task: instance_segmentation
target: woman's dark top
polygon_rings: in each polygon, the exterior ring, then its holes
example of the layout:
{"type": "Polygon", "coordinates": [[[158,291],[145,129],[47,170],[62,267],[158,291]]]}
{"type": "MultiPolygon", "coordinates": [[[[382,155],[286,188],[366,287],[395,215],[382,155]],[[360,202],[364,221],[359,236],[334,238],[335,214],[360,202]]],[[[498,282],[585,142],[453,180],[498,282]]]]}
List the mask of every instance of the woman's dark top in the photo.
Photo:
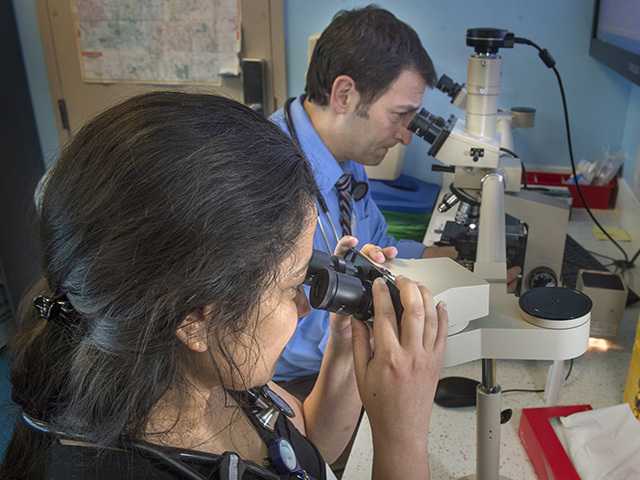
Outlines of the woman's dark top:
{"type": "MultiPolygon", "coordinates": [[[[295,452],[299,464],[308,476],[297,474],[277,474],[266,458],[264,465],[260,466],[248,461],[239,460],[237,454],[229,452],[219,455],[142,443],[142,447],[150,446],[196,471],[205,479],[243,480],[264,479],[303,479],[326,480],[326,463],[315,446],[297,430],[290,420],[283,414],[279,415],[273,432],[257,424],[247,408],[242,407],[263,440],[267,443],[270,439],[279,437],[288,440],[295,452]]],[[[69,480],[92,479],[100,480],[137,479],[156,479],[165,480],[183,478],[188,478],[166,462],[147,452],[142,448],[112,449],[105,450],[92,447],[71,445],[54,442],[50,449],[45,478],[49,480],[69,480]]]]}

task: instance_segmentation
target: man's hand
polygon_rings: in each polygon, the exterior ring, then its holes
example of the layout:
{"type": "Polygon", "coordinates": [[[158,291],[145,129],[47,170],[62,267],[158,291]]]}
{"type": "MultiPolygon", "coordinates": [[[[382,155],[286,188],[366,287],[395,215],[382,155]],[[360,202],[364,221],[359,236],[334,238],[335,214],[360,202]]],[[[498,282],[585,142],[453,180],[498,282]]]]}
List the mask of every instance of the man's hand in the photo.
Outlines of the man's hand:
{"type": "Polygon", "coordinates": [[[455,259],[458,257],[458,253],[455,247],[451,246],[431,246],[424,249],[423,258],[438,258],[445,257],[455,259]]]}
{"type": "Polygon", "coordinates": [[[375,262],[381,264],[396,257],[398,253],[397,248],[392,246],[386,247],[381,247],[371,244],[366,244],[362,247],[361,252],[370,259],[375,262]]]}
{"type": "Polygon", "coordinates": [[[355,247],[358,243],[358,239],[356,237],[347,235],[340,238],[336,247],[333,254],[337,256],[343,257],[350,249],[355,247]]]}
{"type": "MultiPolygon", "coordinates": [[[[338,315],[331,313],[330,318],[330,326],[332,333],[332,340],[342,342],[346,340],[351,341],[351,325],[350,316],[338,315]]],[[[381,264],[396,257],[398,253],[397,248],[392,246],[386,247],[381,247],[371,244],[365,244],[360,251],[374,262],[381,264]]],[[[351,249],[356,247],[358,243],[358,239],[353,236],[343,236],[339,241],[334,251],[334,255],[343,256],[351,249]]]]}
{"type": "Polygon", "coordinates": [[[512,293],[516,290],[520,273],[521,273],[521,269],[519,266],[515,266],[508,269],[506,273],[507,291],[508,293],[512,293]]]}

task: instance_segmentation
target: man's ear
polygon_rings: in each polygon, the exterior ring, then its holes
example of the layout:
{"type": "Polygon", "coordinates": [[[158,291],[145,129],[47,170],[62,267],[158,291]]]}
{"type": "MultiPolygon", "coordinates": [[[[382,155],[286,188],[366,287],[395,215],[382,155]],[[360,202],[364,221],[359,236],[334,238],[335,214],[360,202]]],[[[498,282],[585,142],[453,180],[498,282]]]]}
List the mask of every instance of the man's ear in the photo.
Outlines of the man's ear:
{"type": "Polygon", "coordinates": [[[206,319],[204,312],[200,309],[188,314],[181,323],[176,331],[176,335],[180,341],[184,343],[186,347],[195,352],[203,353],[207,351],[209,347],[206,319]]]}
{"type": "Polygon", "coordinates": [[[360,100],[360,96],[355,86],[354,80],[349,75],[340,75],[334,80],[331,91],[330,102],[331,107],[335,113],[340,114],[350,113],[356,109],[360,100]]]}

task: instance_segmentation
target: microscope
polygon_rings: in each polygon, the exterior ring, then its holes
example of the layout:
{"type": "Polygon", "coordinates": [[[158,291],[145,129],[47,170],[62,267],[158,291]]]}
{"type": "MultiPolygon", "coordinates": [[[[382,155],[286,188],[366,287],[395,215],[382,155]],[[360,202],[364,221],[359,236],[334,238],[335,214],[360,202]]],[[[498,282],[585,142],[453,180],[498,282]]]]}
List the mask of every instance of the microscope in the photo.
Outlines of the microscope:
{"type": "MultiPolygon", "coordinates": [[[[436,296],[446,293],[452,298],[477,310],[463,318],[451,318],[444,366],[451,366],[475,360],[482,359],[482,381],[477,390],[477,442],[476,475],[468,477],[483,480],[503,478],[499,474],[501,389],[496,379],[496,359],[529,359],[554,361],[547,385],[547,403],[556,403],[562,379],[562,361],[583,355],[588,346],[591,300],[579,291],[558,287],[569,209],[564,201],[521,189],[522,164],[514,151],[511,130],[514,124],[525,125],[532,123],[531,110],[521,109],[506,113],[498,111],[497,104],[500,91],[501,64],[500,49],[530,42],[505,30],[476,27],[467,31],[465,43],[475,51],[469,58],[466,88],[445,77],[439,81],[439,88],[450,96],[453,104],[465,109],[465,120],[452,116],[446,120],[422,109],[407,127],[430,145],[429,154],[442,163],[452,186],[450,194],[441,192],[439,212],[448,215],[444,224],[430,225],[424,243],[447,231],[447,220],[458,227],[458,236],[475,247],[465,252],[468,269],[464,282],[460,276],[441,289],[432,287],[440,278],[449,278],[449,272],[461,267],[450,259],[394,260],[385,265],[394,274],[401,274],[425,283],[436,296]],[[518,296],[507,291],[506,272],[510,265],[522,266],[523,277],[518,296]]],[[[450,312],[450,317],[457,317],[456,312],[450,312]]]]}
{"type": "Polygon", "coordinates": [[[489,167],[494,169],[499,165],[505,177],[504,189],[505,193],[507,267],[519,266],[522,274],[516,289],[518,295],[532,288],[559,286],[570,207],[568,198],[551,197],[535,191],[521,188],[523,164],[514,152],[512,128],[532,128],[534,121],[535,110],[527,107],[514,107],[508,112],[497,110],[497,102],[500,86],[501,58],[481,58],[480,53],[513,47],[513,42],[507,37],[501,45],[495,46],[481,38],[469,35],[482,35],[492,29],[471,29],[467,36],[467,45],[476,48],[476,55],[469,59],[467,86],[461,85],[443,74],[435,88],[450,96],[452,104],[466,112],[465,122],[458,121],[453,114],[447,121],[422,109],[408,128],[430,144],[429,154],[446,165],[434,165],[432,169],[446,173],[445,182],[451,191],[442,193],[423,242],[427,245],[435,243],[454,245],[458,250],[462,264],[472,269],[478,242],[477,230],[480,205],[477,197],[481,187],[481,180],[489,167]]]}

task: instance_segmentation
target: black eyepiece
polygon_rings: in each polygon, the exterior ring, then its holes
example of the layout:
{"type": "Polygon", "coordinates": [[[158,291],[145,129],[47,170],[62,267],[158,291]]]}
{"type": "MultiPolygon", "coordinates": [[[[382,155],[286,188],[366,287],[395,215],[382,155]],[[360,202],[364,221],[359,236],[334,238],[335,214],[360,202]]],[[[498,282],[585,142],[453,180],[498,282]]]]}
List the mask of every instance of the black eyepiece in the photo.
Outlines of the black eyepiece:
{"type": "Polygon", "coordinates": [[[453,102],[463,87],[463,85],[457,83],[452,79],[445,74],[443,74],[440,78],[436,85],[436,88],[450,97],[453,102]]]}
{"type": "Polygon", "coordinates": [[[441,117],[432,114],[423,108],[417,113],[407,127],[410,131],[422,138],[430,144],[432,144],[441,133],[447,122],[441,117]]]}
{"type": "Polygon", "coordinates": [[[310,287],[309,298],[312,307],[345,315],[352,315],[358,319],[366,321],[373,317],[372,283],[378,277],[385,279],[398,319],[402,317],[403,310],[399,292],[389,272],[383,268],[377,266],[355,249],[351,249],[344,257],[330,256],[318,250],[314,250],[305,281],[310,287]]]}
{"type": "Polygon", "coordinates": [[[324,269],[315,278],[310,291],[309,300],[313,308],[327,310],[338,313],[348,315],[356,314],[362,310],[363,297],[365,296],[366,291],[361,280],[357,277],[331,270],[324,269]]]}
{"type": "Polygon", "coordinates": [[[435,157],[452,131],[457,120],[455,116],[451,115],[446,121],[441,117],[432,114],[423,108],[416,114],[409,124],[407,128],[412,132],[423,139],[431,145],[428,154],[435,157]]]}

